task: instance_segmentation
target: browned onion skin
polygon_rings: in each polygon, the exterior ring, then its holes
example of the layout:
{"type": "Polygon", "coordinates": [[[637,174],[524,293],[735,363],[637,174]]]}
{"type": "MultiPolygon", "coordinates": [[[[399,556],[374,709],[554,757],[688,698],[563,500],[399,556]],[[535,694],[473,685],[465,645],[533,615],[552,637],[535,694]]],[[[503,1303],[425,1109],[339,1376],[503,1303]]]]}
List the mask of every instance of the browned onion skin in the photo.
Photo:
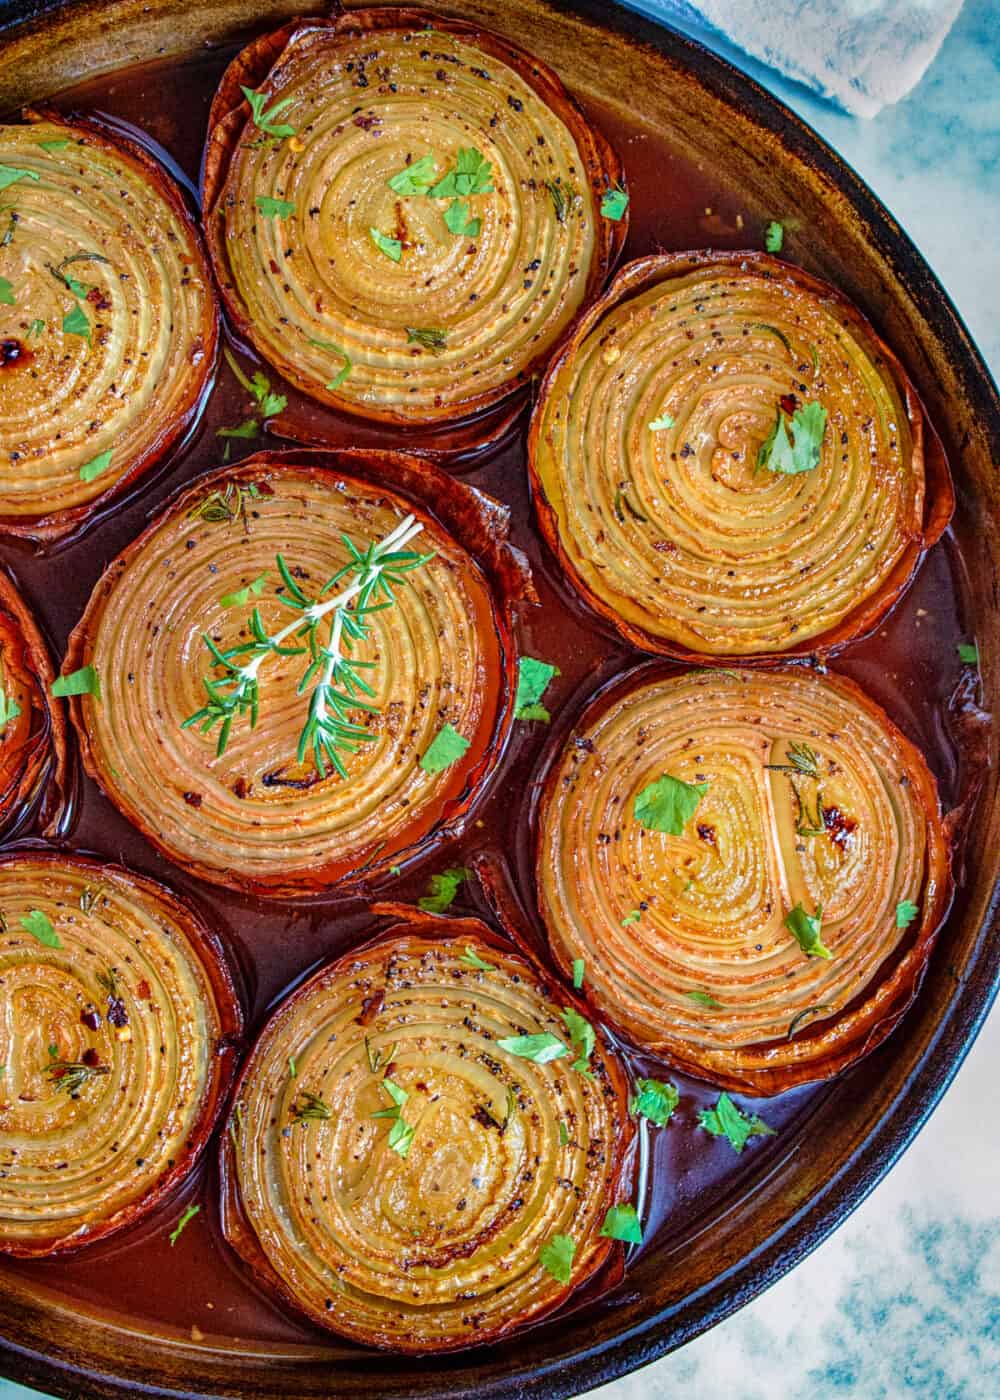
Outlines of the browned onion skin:
{"type": "Polygon", "coordinates": [[[724,664],[730,656],[746,663],[773,655],[829,655],[870,632],[894,605],[952,516],[954,492],[943,449],[900,362],[843,294],[797,267],[760,253],[708,252],[649,255],[623,267],[602,299],[580,319],[547,370],[529,434],[529,465],[539,527],[575,589],[633,645],[679,659],[724,664]],[[799,405],[815,398],[830,409],[820,466],[793,476],[754,470],[757,451],[774,422],[780,398],[792,393],[799,405]],[[880,408],[893,397],[905,422],[883,421],[880,408]],[[654,433],[648,425],[666,410],[675,426],[654,433]],[[876,400],[864,376],[885,386],[876,400]]]}
{"type": "Polygon", "coordinates": [[[32,169],[40,179],[13,184],[19,221],[8,248],[0,250],[0,272],[15,284],[16,306],[0,306],[0,337],[14,337],[18,356],[0,370],[0,395],[6,396],[7,414],[0,411],[0,454],[8,476],[0,475],[0,533],[53,543],[80,529],[135,486],[188,431],[201,409],[215,365],[220,322],[211,273],[199,233],[180,192],[165,170],[140,146],[96,118],[63,115],[47,109],[27,112],[25,125],[0,127],[0,154],[7,163],[32,169]],[[70,263],[64,271],[93,291],[81,303],[51,272],[64,258],[87,252],[111,260],[70,263]],[[81,305],[91,324],[91,342],[61,330],[63,316],[81,305]],[[79,470],[109,449],[114,453],[108,466],[88,483],[79,470]],[[67,142],[66,147],[45,151],[42,140],[67,142]],[[53,199],[61,193],[64,201],[49,219],[53,199]],[[40,334],[30,331],[35,318],[46,323],[40,334]]]}
{"type": "Polygon", "coordinates": [[[395,907],[407,920],[320,971],[281,1004],[265,1027],[236,1087],[230,1130],[222,1139],[222,1218],[225,1237],[268,1290],[320,1326],[365,1344],[410,1353],[441,1352],[495,1341],[552,1312],[585,1284],[596,1290],[620,1261],[621,1247],[598,1233],[610,1205],[631,1198],[633,1131],[624,1068],[599,1037],[588,1077],[572,1069],[569,1057],[543,1066],[511,1055],[492,1043],[503,1036],[547,1030],[568,1043],[561,1008],[588,1011],[573,994],[546,984],[540,972],[476,919],[437,918],[395,907]],[[409,1094],[402,1117],[417,1128],[405,1160],[387,1145],[390,1122],[370,1117],[390,1102],[379,1082],[391,1064],[391,1078],[409,1094]],[[560,1284],[537,1261],[538,1250],[555,1234],[571,1234],[576,1245],[570,1284],[560,1284]],[[306,1091],[317,1094],[333,1116],[291,1126],[292,1108],[306,1091]],[[494,966],[482,971],[459,961],[469,950],[494,966]],[[566,1121],[570,1143],[560,1144],[558,1120],[566,1121]],[[381,1063],[373,1074],[364,1038],[381,1063]],[[518,1099],[507,1121],[510,1089],[518,1099]]]}
{"type": "Polygon", "coordinates": [[[9,721],[0,734],[0,833],[9,837],[33,820],[46,836],[58,835],[68,818],[70,798],[69,758],[65,702],[49,695],[55,673],[46,644],[35,621],[8,575],[0,568],[0,680],[7,703],[17,705],[21,714],[9,721]]]}
{"type": "Polygon", "coordinates": [[[240,333],[292,383],[315,399],[364,417],[394,423],[431,425],[476,414],[530,383],[581,306],[598,294],[626,239],[628,222],[600,216],[602,194],[625,179],[618,158],[546,66],[499,36],[470,23],[404,6],[353,10],[337,18],[294,21],[252,42],[228,67],[212,104],[202,176],[207,243],[227,312],[240,333]],[[438,175],[459,146],[477,147],[493,162],[495,193],[470,199],[484,226],[474,239],[446,232],[437,201],[396,197],[384,180],[424,152],[418,123],[402,100],[439,102],[451,83],[474,82],[498,93],[494,114],[449,112],[426,129],[439,134],[438,175]],[[297,104],[279,118],[295,126],[298,110],[303,130],[277,148],[248,146],[248,135],[259,136],[240,86],[282,96],[287,85],[297,104]],[[436,33],[438,47],[459,46],[436,61],[425,52],[428,86],[388,85],[384,68],[411,56],[402,44],[433,50],[427,30],[436,33]],[[563,223],[543,182],[564,158],[580,204],[563,223]],[[387,228],[392,219],[404,242],[414,221],[413,246],[396,265],[372,247],[367,227],[387,228]],[[299,72],[328,51],[331,75],[314,109],[300,110],[308,86],[295,87],[299,72]],[[248,306],[249,271],[238,271],[232,248],[258,264],[270,287],[256,314],[248,306]],[[454,344],[435,354],[407,340],[406,325],[454,330],[454,344]],[[323,244],[325,221],[340,221],[360,199],[370,211],[355,231],[346,230],[336,259],[333,232],[323,244]],[[258,192],[274,198],[279,192],[298,207],[288,220],[267,220],[252,208],[258,192]],[[310,136],[332,103],[344,103],[345,118],[335,130],[321,130],[315,140],[326,144],[313,172],[310,136]],[[381,195],[345,188],[342,202],[326,208],[329,181],[354,179],[353,171],[381,195]],[[337,354],[309,343],[318,339],[343,347],[356,367],[335,391],[328,387],[345,363],[337,354]],[[356,92],[342,93],[340,81],[363,55],[372,79],[358,71],[356,92]],[[535,139],[527,110],[536,97],[549,135],[535,139]],[[565,281],[559,302],[535,312],[534,302],[565,281]],[[549,258],[549,243],[578,233],[580,241],[549,258]],[[403,280],[419,252],[413,295],[405,295],[403,280]],[[377,173],[366,169],[372,150],[386,153],[377,173]],[[251,163],[263,168],[261,186],[254,185],[251,163]],[[524,126],[507,140],[504,124],[524,126]]]}
{"type": "Polygon", "coordinates": [[[243,1015],[220,943],[198,914],[160,885],[104,860],[24,845],[0,856],[0,901],[7,925],[0,934],[0,1041],[5,1069],[0,1088],[0,1252],[23,1257],[63,1254],[135,1225],[184,1182],[205,1148],[235,1072],[243,1015]],[[35,909],[47,915],[62,946],[49,948],[22,927],[19,918],[35,909]],[[62,1066],[74,1064],[95,1069],[74,1094],[58,1084],[62,1066]]]}
{"type": "Polygon", "coordinates": [[[259,454],[189,485],[105,572],[69,642],[65,670],[96,663],[104,696],[74,698],[71,709],[85,765],[115,804],[167,856],[206,880],[272,897],[320,892],[378,876],[458,834],[500,759],[512,721],[516,658],[511,632],[514,606],[534,597],[527,565],[507,542],[508,510],[420,458],[379,451],[298,452],[259,454]],[[438,556],[406,579],[393,608],[373,615],[373,641],[355,654],[382,659],[371,675],[381,714],[358,717],[381,737],[346,757],[348,784],[332,772],[319,782],[310,758],[298,765],[295,752],[309,700],[294,693],[306,665],[301,657],[270,661],[262,674],[259,724],[236,723],[225,755],[215,758],[216,735],[180,727],[205,702],[201,677],[211,673],[203,632],[234,645],[252,608],[222,608],[220,599],[267,572],[273,587],[257,601],[268,626],[286,624],[290,614],[273,597],[276,551],[294,568],[308,563],[316,589],[348,559],[341,532],[366,545],[412,511],[425,525],[414,546],[438,556]],[[190,513],[216,491],[252,483],[258,490],[246,521],[208,522],[190,513]],[[472,742],[464,756],[438,775],[423,774],[417,762],[446,721],[472,742]]]}
{"type": "Polygon", "coordinates": [[[866,1054],[889,1034],[914,998],[951,897],[950,851],[933,778],[920,754],[872,700],[846,678],[797,668],[678,673],[647,665],[621,678],[596,696],[549,759],[537,819],[535,884],[553,955],[567,973],[575,957],[586,960],[586,995],[629,1039],[697,1077],[749,1094],[770,1094],[833,1075],[866,1054]],[[666,773],[684,782],[709,785],[680,837],[643,828],[634,816],[634,797],[666,773]],[[799,904],[810,916],[824,905],[822,939],[833,958],[806,957],[783,920],[799,904]],[[820,783],[795,774],[803,810],[788,773],[764,766],[787,763],[790,743],[809,744],[819,758],[820,783]],[[896,906],[908,899],[920,910],[907,929],[896,927],[896,906]],[[823,804],[823,834],[814,826],[818,800],[823,804]],[[690,993],[710,996],[718,1006],[701,1005],[690,993]]]}

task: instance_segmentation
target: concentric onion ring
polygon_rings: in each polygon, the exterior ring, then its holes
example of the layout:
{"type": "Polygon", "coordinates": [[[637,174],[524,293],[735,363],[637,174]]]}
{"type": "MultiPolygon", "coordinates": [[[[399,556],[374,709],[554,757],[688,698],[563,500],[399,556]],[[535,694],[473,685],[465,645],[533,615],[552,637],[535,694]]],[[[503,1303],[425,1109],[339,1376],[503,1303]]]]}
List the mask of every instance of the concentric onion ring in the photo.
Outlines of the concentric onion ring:
{"type": "Polygon", "coordinates": [[[200,407],[216,354],[218,319],[209,270],[196,229],[172,180],[143,150],[95,121],[51,116],[0,128],[0,166],[23,172],[0,196],[0,286],[9,288],[0,298],[0,531],[48,541],[67,534],[136,482],[181,437],[200,407]]]}
{"type": "Polygon", "coordinates": [[[223,1140],[223,1228],[258,1280],[320,1325],[364,1343],[409,1352],[441,1351],[491,1341],[553,1310],[601,1267],[615,1247],[599,1232],[609,1207],[619,1200],[631,1137],[623,1069],[599,1041],[584,1075],[567,1056],[544,1064],[521,1058],[496,1045],[502,1038],[549,1033],[568,1043],[561,1007],[530,966],[475,920],[414,919],[319,972],[282,1004],[264,1029],[240,1080],[230,1132],[223,1140]],[[558,1282],[539,1260],[540,1251],[558,1234],[571,1237],[575,1246],[569,1285],[558,1282]],[[414,1132],[403,1156],[390,1145],[392,1103],[384,1078],[405,1094],[399,1116],[414,1132]],[[322,1106],[303,1120],[302,1109],[316,1100],[322,1106]]]}
{"type": "Polygon", "coordinates": [[[850,680],[800,669],[673,674],[646,667],[626,677],[590,704],[546,777],[538,824],[536,883],[552,950],[562,967],[584,958],[588,996],[634,1041],[713,1083],[767,1094],[833,1074],[866,1053],[888,1034],[915,995],[935,935],[950,902],[949,856],[933,778],[918,751],[850,680]],[[636,820],[635,798],[664,776],[707,788],[679,836],[636,820]],[[785,920],[799,906],[810,917],[821,911],[821,941],[832,956],[807,955],[785,920]],[[809,777],[793,764],[793,744],[813,751],[818,778],[809,777]]]}
{"type": "Polygon", "coordinates": [[[51,698],[49,693],[54,673],[47,646],[31,614],[8,576],[0,569],[0,717],[4,721],[0,729],[0,833],[9,836],[34,819],[47,835],[57,835],[67,814],[69,794],[67,727],[63,702],[51,698]]]}
{"type": "Polygon", "coordinates": [[[241,332],[286,378],[313,397],[369,418],[406,423],[428,423],[466,416],[495,402],[529,381],[583,302],[597,294],[625,238],[627,223],[600,216],[602,193],[622,180],[618,160],[545,66],[487,30],[417,9],[389,7],[294,23],[249,45],[228,69],[212,107],[204,166],[203,199],[209,248],[226,307],[241,332]],[[475,150],[492,166],[492,192],[472,193],[464,201],[468,219],[482,226],[466,235],[444,222],[452,199],[398,194],[387,182],[414,161],[433,154],[438,181],[453,167],[460,149],[475,150]],[[267,92],[266,110],[289,101],[270,125],[295,129],[294,137],[270,138],[255,126],[240,87],[267,92]],[[376,246],[371,229],[402,244],[396,261],[376,246]],[[444,332],[444,344],[428,345],[412,332],[444,332]]]}
{"type": "Polygon", "coordinates": [[[510,605],[530,590],[522,564],[506,543],[507,511],[421,460],[389,452],[295,452],[258,455],[189,486],[105,572],[70,640],[65,669],[96,666],[103,697],[81,696],[71,705],[85,764],[118,808],[172,859],[206,880],[271,896],[322,891],[344,880],[377,874],[457,833],[499,759],[511,721],[515,659],[510,635],[510,605]],[[309,658],[273,657],[262,673],[258,723],[237,722],[222,757],[216,757],[217,734],[180,726],[205,703],[204,676],[217,676],[203,637],[226,649],[248,640],[248,618],[255,603],[271,633],[291,619],[276,593],[278,553],[312,594],[350,560],[344,534],[361,548],[383,539],[411,512],[423,523],[413,546],[436,556],[396,588],[396,604],[369,617],[373,635],[352,653],[364,664],[375,714],[358,708],[352,719],[378,738],[345,755],[346,781],[329,767],[321,780],[310,754],[300,763],[296,752],[311,698],[297,691],[309,658]],[[469,742],[465,754],[438,773],[425,771],[420,762],[446,724],[469,742]],[[272,582],[262,595],[235,606],[223,601],[265,574],[272,582]]]}
{"type": "Polygon", "coordinates": [[[218,942],[192,910],[155,883],[98,860],[25,848],[0,857],[0,1062],[0,1251],[22,1256],[51,1254],[92,1242],[139,1220],[186,1177],[205,1145],[230,1082],[243,1018],[218,942]]]}
{"type": "Polygon", "coordinates": [[[584,317],[549,370],[531,427],[530,454],[539,525],[577,589],[635,645],[674,656],[739,656],[832,650],[871,629],[891,607],[950,518],[955,499],[943,451],[900,364],[846,298],[801,270],[760,254],[683,253],[643,258],[620,272],[605,298],[584,317]],[[789,474],[758,465],[758,456],[781,411],[784,423],[812,402],[828,414],[816,467],[789,474]]]}

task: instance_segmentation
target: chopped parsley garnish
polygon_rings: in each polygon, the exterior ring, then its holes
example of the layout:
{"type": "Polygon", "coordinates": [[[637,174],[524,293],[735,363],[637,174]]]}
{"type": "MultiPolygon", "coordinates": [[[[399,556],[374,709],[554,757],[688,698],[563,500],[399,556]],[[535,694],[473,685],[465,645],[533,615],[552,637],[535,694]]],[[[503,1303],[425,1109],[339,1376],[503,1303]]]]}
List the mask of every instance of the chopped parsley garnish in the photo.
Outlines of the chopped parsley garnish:
{"type": "Polygon", "coordinates": [[[494,192],[491,163],[475,148],[459,148],[455,165],[435,184],[426,192],[433,198],[452,198],[494,192]]]}
{"type": "Polygon", "coordinates": [[[567,1007],[562,1011],[563,1019],[570,1034],[572,1044],[578,1055],[571,1068],[583,1072],[589,1073],[589,1061],[596,1045],[596,1034],[592,1025],[573,1008],[567,1007]]]}
{"type": "Polygon", "coordinates": [[[642,912],[640,909],[632,909],[621,921],[621,927],[627,927],[641,920],[642,912]]]}
{"type": "Polygon", "coordinates": [[[309,343],[315,347],[328,350],[342,358],[344,362],[343,366],[334,378],[325,385],[326,389],[330,392],[336,392],[348,377],[353,367],[352,361],[345,350],[335,343],[317,339],[311,339],[309,343]]]}
{"type": "Polygon", "coordinates": [[[532,657],[521,656],[518,663],[518,681],[515,702],[515,719],[525,721],[536,720],[547,724],[551,717],[547,708],[539,703],[552,679],[560,674],[559,668],[551,664],[532,657]]]}
{"type": "Polygon", "coordinates": [[[898,928],[906,928],[917,917],[919,909],[917,904],[909,900],[902,900],[897,905],[895,913],[895,923],[898,928]]]}
{"type": "Polygon", "coordinates": [[[555,1280],[564,1285],[570,1282],[573,1262],[576,1246],[572,1236],[557,1234],[543,1246],[539,1254],[539,1261],[555,1280]]]}
{"type": "Polygon", "coordinates": [[[1,683],[0,685],[0,734],[4,731],[9,723],[20,716],[22,712],[18,704],[13,698],[9,699],[1,683]]]}
{"type": "Polygon", "coordinates": [[[629,1243],[640,1244],[643,1238],[641,1223],[634,1206],[630,1204],[613,1205],[608,1211],[600,1232],[601,1236],[629,1243]]]}
{"type": "Polygon", "coordinates": [[[470,871],[464,867],[452,867],[443,872],[432,874],[429,879],[426,894],[418,900],[419,907],[426,912],[441,913],[451,906],[461,886],[469,877],[470,871]]]}
{"type": "Polygon", "coordinates": [[[447,341],[447,333],[443,329],[406,327],[407,343],[415,343],[434,352],[438,352],[445,348],[447,341]]]}
{"type": "Polygon", "coordinates": [[[292,97],[281,99],[266,111],[264,109],[269,99],[267,94],[241,86],[241,90],[250,106],[254,124],[267,136],[276,140],[280,140],[294,135],[296,129],[287,123],[277,124],[276,120],[293,102],[292,97]]]}
{"type": "Polygon", "coordinates": [[[33,909],[27,914],[20,917],[19,921],[22,927],[34,938],[40,943],[51,948],[59,949],[63,946],[48,916],[41,910],[33,909]]]}
{"type": "Polygon", "coordinates": [[[91,338],[91,328],[89,320],[80,305],[76,304],[68,314],[63,318],[62,329],[64,333],[80,337],[90,342],[91,338]]]}
{"type": "Polygon", "coordinates": [[[527,1059],[540,1064],[544,1064],[567,1056],[571,1053],[567,1046],[555,1036],[548,1032],[508,1037],[499,1039],[495,1042],[499,1048],[516,1057],[527,1059]]]}
{"type": "Polygon", "coordinates": [[[57,152],[69,146],[71,143],[69,139],[54,139],[40,142],[41,148],[49,152],[57,152]]]}
{"type": "Polygon", "coordinates": [[[0,164],[0,192],[21,180],[30,180],[38,182],[40,178],[38,173],[29,169],[21,168],[0,164]]]}
{"type": "Polygon", "coordinates": [[[113,449],[108,449],[87,463],[81,466],[79,470],[79,478],[85,482],[91,482],[103,473],[110,466],[113,454],[113,449]]]}
{"type": "Polygon", "coordinates": [[[464,953],[460,955],[458,960],[465,965],[478,970],[493,970],[496,965],[480,958],[471,945],[466,945],[464,953]]]}
{"type": "Polygon", "coordinates": [[[771,221],[765,229],[764,242],[766,251],[770,253],[777,253],[782,250],[784,239],[784,227],[779,221],[771,221]]]}
{"type": "Polygon", "coordinates": [[[382,253],[396,263],[400,262],[402,254],[402,244],[400,240],[387,236],[375,227],[370,227],[369,232],[372,242],[382,253]]]}
{"type": "Polygon", "coordinates": [[[714,1136],[726,1137],[736,1152],[741,1153],[749,1138],[753,1136],[775,1135],[775,1131],[756,1116],[747,1117],[724,1091],[713,1108],[699,1111],[699,1125],[714,1136]]]}
{"type": "Polygon", "coordinates": [[[258,195],[255,200],[256,206],[264,217],[271,219],[277,218],[281,220],[287,220],[295,211],[295,203],[268,196],[258,195]]]}
{"type": "Polygon", "coordinates": [[[616,222],[621,220],[629,204],[629,197],[626,191],[617,183],[615,187],[607,189],[604,193],[600,207],[600,212],[602,216],[616,222]]]}
{"type": "Polygon", "coordinates": [[[674,418],[668,412],[663,412],[660,416],[653,420],[649,424],[649,429],[654,432],[657,432],[672,428],[675,422],[674,418]]]}
{"type": "Polygon", "coordinates": [[[978,643],[959,643],[957,646],[957,651],[959,658],[962,663],[967,665],[978,666],[979,660],[978,643]]]}
{"type": "Polygon", "coordinates": [[[582,988],[585,976],[585,961],[581,958],[573,959],[572,968],[572,980],[574,989],[579,990],[582,988]]]}
{"type": "Polygon", "coordinates": [[[684,994],[688,999],[701,1006],[711,1009],[721,1009],[721,1003],[716,1000],[711,994],[701,990],[691,990],[684,994]]]}
{"type": "Polygon", "coordinates": [[[810,956],[815,956],[827,959],[832,958],[832,954],[822,943],[821,934],[822,906],[818,906],[815,915],[808,914],[800,903],[784,918],[784,924],[794,936],[803,952],[810,956]]]}
{"type": "Polygon", "coordinates": [[[676,836],[682,835],[688,822],[694,815],[702,798],[708,790],[708,783],[689,784],[666,773],[638,793],[634,799],[633,812],[636,821],[648,829],[667,833],[676,836]]]}
{"type": "Polygon", "coordinates": [[[248,418],[234,428],[221,428],[217,430],[217,436],[227,439],[251,440],[257,438],[260,434],[260,422],[255,418],[248,418]]]}
{"type": "Polygon", "coordinates": [[[393,1101],[392,1106],[377,1111],[372,1114],[372,1118],[386,1118],[392,1120],[392,1126],[389,1133],[387,1145],[402,1158],[406,1158],[415,1134],[415,1127],[406,1122],[401,1111],[410,1096],[402,1087],[389,1078],[384,1078],[380,1083],[393,1101]]]}
{"type": "Polygon", "coordinates": [[[403,196],[427,195],[434,182],[436,171],[436,162],[433,154],[428,153],[407,165],[387,180],[388,186],[396,193],[403,196]]]}
{"type": "Polygon", "coordinates": [[[6,278],[0,276],[0,304],[8,305],[12,306],[16,304],[13,287],[13,284],[6,278]]]}
{"type": "Polygon", "coordinates": [[[470,745],[470,741],[463,737],[450,723],[446,723],[437,734],[419,761],[420,768],[427,773],[436,774],[444,770],[463,757],[470,745]]]}
{"type": "Polygon", "coordinates": [[[235,592],[224,595],[220,598],[220,606],[227,609],[234,607],[245,607],[252,596],[260,596],[268,581],[270,575],[265,571],[249,584],[235,592]]]}
{"type": "Polygon", "coordinates": [[[51,695],[58,697],[64,697],[90,694],[100,698],[101,691],[98,673],[93,665],[88,665],[72,673],[60,675],[54,681],[51,688],[51,695]]]}
{"type": "Polygon", "coordinates": [[[558,1125],[559,1146],[565,1146],[569,1145],[570,1137],[566,1124],[560,1119],[558,1125]]]}
{"type": "Polygon", "coordinates": [[[656,1126],[662,1127],[668,1122],[679,1102],[679,1090],[671,1083],[666,1083],[649,1078],[641,1078],[636,1081],[636,1094],[630,1099],[629,1111],[634,1114],[646,1118],[656,1126]]]}
{"type": "Polygon", "coordinates": [[[780,406],[774,424],[758,453],[756,470],[764,468],[778,474],[798,474],[813,470],[820,464],[821,448],[827,425],[827,410],[816,401],[809,401],[794,412],[789,421],[780,406]],[[789,438],[789,426],[792,434],[789,438]]]}
{"type": "MultiPolygon", "coordinates": [[[[249,393],[256,403],[263,419],[267,419],[283,411],[287,405],[287,396],[273,393],[268,378],[260,371],[255,371],[251,379],[247,377],[227,347],[223,352],[227,363],[241,386],[249,393]]],[[[220,430],[220,435],[237,436],[237,430],[220,430]]]]}
{"type": "Polygon", "coordinates": [[[481,221],[478,217],[470,217],[468,207],[464,200],[455,198],[449,205],[444,214],[444,221],[450,232],[457,236],[475,238],[480,233],[481,221]]]}
{"type": "Polygon", "coordinates": [[[200,1211],[200,1205],[193,1205],[186,1208],[179,1220],[176,1227],[171,1233],[169,1237],[169,1244],[173,1247],[188,1224],[200,1211]]]}
{"type": "Polygon", "coordinates": [[[28,337],[35,337],[41,335],[44,331],[46,327],[46,323],[44,319],[35,319],[29,324],[28,333],[28,337]]]}

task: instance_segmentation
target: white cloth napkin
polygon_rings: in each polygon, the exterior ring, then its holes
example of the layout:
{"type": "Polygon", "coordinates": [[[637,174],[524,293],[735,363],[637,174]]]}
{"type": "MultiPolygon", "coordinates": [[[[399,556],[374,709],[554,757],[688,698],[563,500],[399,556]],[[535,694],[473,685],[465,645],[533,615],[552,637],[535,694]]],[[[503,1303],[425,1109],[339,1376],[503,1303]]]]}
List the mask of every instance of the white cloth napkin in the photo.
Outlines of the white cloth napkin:
{"type": "Polygon", "coordinates": [[[757,59],[813,89],[857,116],[872,117],[884,106],[900,100],[917,84],[939,49],[960,10],[963,0],[624,0],[628,7],[669,22],[697,37],[712,29],[757,59]]]}

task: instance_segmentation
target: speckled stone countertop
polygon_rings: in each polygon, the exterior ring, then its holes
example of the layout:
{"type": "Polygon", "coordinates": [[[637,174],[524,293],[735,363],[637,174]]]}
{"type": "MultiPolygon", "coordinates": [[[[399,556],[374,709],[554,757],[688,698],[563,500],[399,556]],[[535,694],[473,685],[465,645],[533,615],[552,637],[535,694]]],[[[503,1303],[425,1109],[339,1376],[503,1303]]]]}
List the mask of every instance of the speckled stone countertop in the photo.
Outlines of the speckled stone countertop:
{"type": "MultiPolygon", "coordinates": [[[[685,1348],[634,1375],[591,1393],[591,1400],[875,1400],[1000,1400],[1000,1093],[1000,1012],[994,1012],[929,1124],[875,1192],[823,1246],[754,1303],[685,1348]]],[[[946,287],[996,376],[1000,371],[1000,5],[996,0],[969,0],[928,73],[907,99],[867,123],[847,116],[721,42],[713,46],[799,113],[856,169],[905,228],[946,287]]],[[[37,1393],[0,1380],[0,1400],[25,1400],[37,1393]]]]}

